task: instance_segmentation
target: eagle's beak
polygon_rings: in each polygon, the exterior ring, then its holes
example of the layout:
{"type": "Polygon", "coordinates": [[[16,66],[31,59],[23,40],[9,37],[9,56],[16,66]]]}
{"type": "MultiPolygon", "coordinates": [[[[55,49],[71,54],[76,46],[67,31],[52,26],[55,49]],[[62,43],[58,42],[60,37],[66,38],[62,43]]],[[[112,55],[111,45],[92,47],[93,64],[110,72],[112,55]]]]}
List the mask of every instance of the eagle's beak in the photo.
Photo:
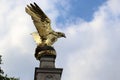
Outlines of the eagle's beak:
{"type": "Polygon", "coordinates": [[[67,36],[63,35],[64,38],[67,38],[65,37],[67,36]]]}

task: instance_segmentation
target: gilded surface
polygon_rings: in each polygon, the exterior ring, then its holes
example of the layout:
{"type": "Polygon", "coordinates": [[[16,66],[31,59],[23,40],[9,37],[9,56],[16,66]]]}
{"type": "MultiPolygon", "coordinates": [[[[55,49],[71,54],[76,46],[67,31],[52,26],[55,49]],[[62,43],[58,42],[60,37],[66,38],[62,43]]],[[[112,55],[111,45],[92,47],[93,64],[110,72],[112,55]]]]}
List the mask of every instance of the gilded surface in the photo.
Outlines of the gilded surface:
{"type": "Polygon", "coordinates": [[[54,31],[51,27],[51,21],[50,20],[46,15],[36,3],[28,5],[27,6],[25,9],[26,13],[28,13],[31,17],[35,26],[37,30],[37,32],[33,32],[32,35],[35,41],[38,46],[50,46],[54,44],[54,42],[56,42],[58,38],[65,37],[66,37],[64,33],[60,32],[58,32],[54,31]]]}

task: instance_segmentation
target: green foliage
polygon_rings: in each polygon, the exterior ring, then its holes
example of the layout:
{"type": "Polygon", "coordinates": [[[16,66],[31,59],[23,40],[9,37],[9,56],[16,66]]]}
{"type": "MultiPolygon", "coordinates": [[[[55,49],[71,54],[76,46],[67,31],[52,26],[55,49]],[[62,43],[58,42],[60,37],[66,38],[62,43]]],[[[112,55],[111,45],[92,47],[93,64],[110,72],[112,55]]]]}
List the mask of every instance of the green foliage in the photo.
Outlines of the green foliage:
{"type": "MultiPolygon", "coordinates": [[[[6,74],[4,77],[4,72],[1,68],[0,66],[0,80],[20,80],[18,78],[10,77],[9,78],[6,74]]],[[[1,56],[2,57],[0,54],[0,64],[1,66],[2,62],[1,56]]]]}
{"type": "Polygon", "coordinates": [[[5,76],[1,75],[0,76],[0,80],[20,80],[18,78],[10,77],[5,76]]]}
{"type": "Polygon", "coordinates": [[[20,80],[18,79],[13,77],[9,77],[0,75],[0,80],[20,80]]]}

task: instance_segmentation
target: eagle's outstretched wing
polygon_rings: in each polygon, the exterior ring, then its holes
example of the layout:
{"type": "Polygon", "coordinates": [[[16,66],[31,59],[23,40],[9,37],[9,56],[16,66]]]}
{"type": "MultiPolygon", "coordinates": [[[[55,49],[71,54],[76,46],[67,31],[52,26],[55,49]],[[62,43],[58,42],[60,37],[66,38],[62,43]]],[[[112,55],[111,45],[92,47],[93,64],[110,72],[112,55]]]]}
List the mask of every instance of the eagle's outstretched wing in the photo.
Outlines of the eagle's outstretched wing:
{"type": "Polygon", "coordinates": [[[41,38],[37,32],[34,32],[30,34],[32,35],[34,40],[37,45],[40,45],[42,43],[41,38]]]}
{"type": "Polygon", "coordinates": [[[50,26],[51,22],[50,20],[46,15],[36,3],[28,5],[27,6],[25,9],[27,13],[31,16],[35,26],[38,32],[37,34],[37,32],[33,33],[32,34],[33,37],[38,46],[42,46],[46,45],[50,46],[56,42],[58,38],[65,37],[65,34],[60,32],[55,32],[55,31],[51,29],[51,24],[50,26]]]}
{"type": "Polygon", "coordinates": [[[53,31],[51,28],[50,23],[51,25],[51,21],[50,20],[46,15],[36,3],[32,4],[29,5],[31,6],[27,5],[27,7],[25,9],[27,13],[31,16],[35,26],[41,38],[42,39],[46,37],[49,33],[53,31]]]}

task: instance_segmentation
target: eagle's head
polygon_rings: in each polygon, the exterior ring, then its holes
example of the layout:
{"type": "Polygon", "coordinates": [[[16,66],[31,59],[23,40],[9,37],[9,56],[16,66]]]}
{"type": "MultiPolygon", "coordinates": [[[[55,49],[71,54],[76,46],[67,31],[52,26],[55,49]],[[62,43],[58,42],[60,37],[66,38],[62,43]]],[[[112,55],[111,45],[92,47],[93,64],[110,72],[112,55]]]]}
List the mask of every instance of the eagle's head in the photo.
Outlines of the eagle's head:
{"type": "Polygon", "coordinates": [[[57,32],[58,36],[58,38],[64,37],[65,38],[66,38],[65,34],[61,32],[57,32]]]}

